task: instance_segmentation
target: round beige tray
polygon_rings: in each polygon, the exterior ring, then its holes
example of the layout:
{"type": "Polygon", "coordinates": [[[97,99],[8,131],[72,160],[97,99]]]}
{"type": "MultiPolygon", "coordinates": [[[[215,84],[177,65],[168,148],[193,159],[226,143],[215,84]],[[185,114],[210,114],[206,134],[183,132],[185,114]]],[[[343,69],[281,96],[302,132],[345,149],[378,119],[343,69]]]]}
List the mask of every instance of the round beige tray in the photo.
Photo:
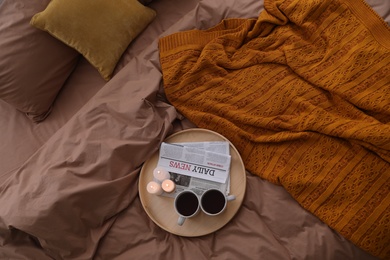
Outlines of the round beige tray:
{"type": "Polygon", "coordinates": [[[229,222],[238,211],[242,203],[245,194],[246,184],[246,179],[245,168],[241,158],[235,147],[223,136],[215,132],[209,130],[196,128],[178,132],[168,137],[164,142],[170,143],[181,142],[223,141],[228,141],[230,145],[231,164],[230,171],[230,194],[236,195],[236,200],[229,201],[226,210],[218,216],[208,216],[201,211],[194,217],[186,220],[182,226],[177,225],[178,216],[174,209],[173,203],[174,199],[169,197],[159,196],[149,194],[146,190],[147,183],[153,179],[153,171],[156,166],[158,161],[159,153],[157,152],[149,159],[145,162],[141,170],[139,181],[139,193],[141,202],[147,214],[158,226],[171,233],[182,236],[192,237],[205,235],[213,232],[221,228],[229,222]]]}

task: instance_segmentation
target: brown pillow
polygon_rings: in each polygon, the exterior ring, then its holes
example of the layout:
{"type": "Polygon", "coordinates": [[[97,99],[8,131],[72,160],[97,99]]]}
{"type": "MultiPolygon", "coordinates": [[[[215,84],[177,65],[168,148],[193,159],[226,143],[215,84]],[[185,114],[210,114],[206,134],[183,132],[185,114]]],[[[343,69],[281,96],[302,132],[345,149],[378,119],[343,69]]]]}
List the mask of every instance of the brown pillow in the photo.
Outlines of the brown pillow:
{"type": "Polygon", "coordinates": [[[34,14],[45,9],[50,0],[3,0],[0,3],[0,98],[26,114],[34,121],[42,121],[49,114],[52,104],[65,81],[74,68],[78,60],[79,55],[76,51],[45,33],[31,26],[29,23],[34,14]]]}
{"type": "Polygon", "coordinates": [[[48,32],[55,37],[80,52],[99,72],[105,80],[109,80],[119,59],[130,43],[155,17],[156,14],[154,10],[144,6],[136,0],[52,0],[46,9],[42,12],[35,15],[32,19],[31,24],[40,29],[48,32]]]}

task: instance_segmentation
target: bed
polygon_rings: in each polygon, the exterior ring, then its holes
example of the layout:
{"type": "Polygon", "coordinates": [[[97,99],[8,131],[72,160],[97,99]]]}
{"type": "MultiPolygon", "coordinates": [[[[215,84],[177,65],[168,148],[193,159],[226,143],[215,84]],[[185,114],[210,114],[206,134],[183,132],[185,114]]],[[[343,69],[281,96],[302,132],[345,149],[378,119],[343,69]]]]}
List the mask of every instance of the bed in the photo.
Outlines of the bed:
{"type": "Polygon", "coordinates": [[[0,259],[390,259],[390,2],[386,0],[347,1],[339,0],[320,1],[191,0],[118,1],[116,8],[111,2],[97,1],[99,19],[89,27],[89,17],[96,17],[95,8],[81,9],[77,0],[0,0],[0,154],[0,259]],[[213,130],[228,138],[241,154],[246,168],[246,193],[240,209],[230,222],[212,234],[196,237],[177,236],[166,231],[151,220],[144,209],[139,196],[138,181],[142,166],[158,149],[167,137],[179,131],[198,127],[213,130]],[[77,35],[68,35],[72,24],[77,28],[88,28],[77,35]],[[120,22],[103,14],[121,15],[120,22]],[[133,28],[130,34],[123,33],[123,25],[133,28]],[[105,50],[94,56],[95,46],[105,50]],[[358,94],[351,91],[357,82],[358,94]],[[353,53],[347,60],[344,53],[353,53]],[[294,79],[293,74],[305,80],[294,79]],[[83,37],[90,34],[97,38],[83,37]],[[286,113],[293,106],[293,113],[286,113]]]}

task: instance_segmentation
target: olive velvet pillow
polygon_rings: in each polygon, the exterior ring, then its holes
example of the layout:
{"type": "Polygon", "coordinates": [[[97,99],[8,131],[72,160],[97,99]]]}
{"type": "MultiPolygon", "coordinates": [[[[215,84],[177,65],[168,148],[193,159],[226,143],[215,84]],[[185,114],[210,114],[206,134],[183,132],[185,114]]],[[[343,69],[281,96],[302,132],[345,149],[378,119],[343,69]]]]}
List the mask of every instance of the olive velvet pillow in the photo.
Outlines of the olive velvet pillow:
{"type": "Polygon", "coordinates": [[[85,57],[99,72],[105,80],[109,80],[119,59],[130,43],[155,17],[155,11],[143,5],[136,0],[52,0],[45,10],[35,15],[31,20],[31,24],[40,29],[48,32],[56,38],[75,49],[85,57]]]}
{"type": "Polygon", "coordinates": [[[36,122],[44,120],[49,113],[52,105],[58,93],[66,80],[75,67],[80,56],[78,52],[50,36],[46,33],[31,26],[29,22],[34,15],[46,8],[50,0],[0,0],[0,99],[8,103],[15,108],[23,112],[31,119],[36,122]]]}

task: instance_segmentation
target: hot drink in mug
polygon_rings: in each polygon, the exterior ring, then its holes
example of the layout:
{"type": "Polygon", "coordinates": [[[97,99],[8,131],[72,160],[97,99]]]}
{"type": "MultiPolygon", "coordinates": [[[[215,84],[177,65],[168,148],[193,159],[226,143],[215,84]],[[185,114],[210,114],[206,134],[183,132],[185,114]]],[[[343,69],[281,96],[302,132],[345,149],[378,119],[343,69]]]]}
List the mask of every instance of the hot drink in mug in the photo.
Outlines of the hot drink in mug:
{"type": "Polygon", "coordinates": [[[207,214],[207,215],[214,216],[218,215],[224,211],[226,207],[227,203],[227,201],[234,200],[236,197],[233,195],[226,196],[224,193],[217,189],[209,189],[203,193],[200,199],[200,206],[203,212],[207,214]]]}
{"type": "Polygon", "coordinates": [[[174,207],[176,212],[179,216],[177,223],[181,226],[184,222],[186,218],[190,218],[194,216],[198,213],[199,209],[199,201],[198,196],[192,191],[188,190],[182,192],[177,195],[174,201],[174,207]]]}
{"type": "Polygon", "coordinates": [[[205,191],[200,198],[194,192],[189,190],[179,193],[176,197],[174,202],[174,206],[176,211],[179,216],[178,221],[178,225],[183,225],[185,219],[190,218],[196,215],[200,207],[204,213],[210,216],[215,216],[220,214],[226,209],[227,201],[234,200],[236,196],[232,195],[226,196],[224,193],[217,189],[210,189],[205,191]]]}

